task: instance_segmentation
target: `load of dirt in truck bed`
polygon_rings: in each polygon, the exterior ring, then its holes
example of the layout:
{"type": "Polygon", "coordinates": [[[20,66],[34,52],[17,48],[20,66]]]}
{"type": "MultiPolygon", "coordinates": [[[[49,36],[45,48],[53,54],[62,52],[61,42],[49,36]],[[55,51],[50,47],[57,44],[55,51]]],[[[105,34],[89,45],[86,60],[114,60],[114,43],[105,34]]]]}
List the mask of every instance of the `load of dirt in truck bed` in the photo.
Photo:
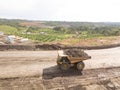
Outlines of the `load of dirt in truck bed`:
{"type": "Polygon", "coordinates": [[[64,52],[65,55],[69,55],[71,57],[80,57],[88,59],[91,58],[89,55],[82,50],[80,49],[65,49],[64,52]]]}

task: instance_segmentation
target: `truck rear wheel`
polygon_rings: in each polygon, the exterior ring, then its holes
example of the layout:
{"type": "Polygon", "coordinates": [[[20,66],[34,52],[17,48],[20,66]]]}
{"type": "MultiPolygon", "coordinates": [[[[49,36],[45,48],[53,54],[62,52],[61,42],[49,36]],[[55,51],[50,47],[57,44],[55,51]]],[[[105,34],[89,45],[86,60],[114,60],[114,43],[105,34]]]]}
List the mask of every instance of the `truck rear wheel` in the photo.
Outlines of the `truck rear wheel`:
{"type": "Polygon", "coordinates": [[[83,70],[85,66],[84,62],[80,61],[82,62],[80,62],[76,64],[76,68],[81,71],[83,70]]]}
{"type": "Polygon", "coordinates": [[[64,70],[68,70],[70,68],[70,64],[66,62],[64,62],[58,66],[61,68],[59,69],[64,70]]]}

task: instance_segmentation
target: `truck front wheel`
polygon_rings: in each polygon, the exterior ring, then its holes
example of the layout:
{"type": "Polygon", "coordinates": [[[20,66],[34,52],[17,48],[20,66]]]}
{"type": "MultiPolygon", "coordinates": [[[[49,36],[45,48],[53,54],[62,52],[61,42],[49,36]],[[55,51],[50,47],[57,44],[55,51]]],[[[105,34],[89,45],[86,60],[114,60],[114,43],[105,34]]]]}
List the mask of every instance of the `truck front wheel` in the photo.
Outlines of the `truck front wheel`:
{"type": "Polygon", "coordinates": [[[70,68],[70,64],[66,62],[64,62],[58,66],[61,68],[59,69],[64,70],[68,70],[70,68]]]}

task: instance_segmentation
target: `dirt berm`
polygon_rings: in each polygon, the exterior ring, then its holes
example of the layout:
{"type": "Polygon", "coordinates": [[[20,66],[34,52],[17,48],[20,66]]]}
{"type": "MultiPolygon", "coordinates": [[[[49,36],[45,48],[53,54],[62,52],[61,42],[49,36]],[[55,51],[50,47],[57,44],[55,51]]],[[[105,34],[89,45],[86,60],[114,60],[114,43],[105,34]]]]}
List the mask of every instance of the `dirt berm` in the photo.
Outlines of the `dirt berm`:
{"type": "Polygon", "coordinates": [[[4,50],[32,50],[30,51],[37,50],[53,50],[68,49],[73,49],[71,48],[82,49],[88,50],[95,49],[103,49],[116,47],[120,46],[120,44],[113,44],[109,45],[95,46],[66,46],[59,44],[39,44],[35,45],[0,45],[0,49],[1,51],[4,50]]]}

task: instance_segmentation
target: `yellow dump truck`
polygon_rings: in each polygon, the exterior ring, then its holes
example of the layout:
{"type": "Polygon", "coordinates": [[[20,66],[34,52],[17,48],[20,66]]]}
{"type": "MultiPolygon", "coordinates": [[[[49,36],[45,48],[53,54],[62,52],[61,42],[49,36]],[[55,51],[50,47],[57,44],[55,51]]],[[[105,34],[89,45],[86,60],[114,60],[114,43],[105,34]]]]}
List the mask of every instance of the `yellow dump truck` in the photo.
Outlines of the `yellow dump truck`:
{"type": "Polygon", "coordinates": [[[67,49],[65,50],[60,50],[58,51],[57,64],[61,70],[67,70],[72,67],[73,67],[81,71],[84,69],[85,65],[83,61],[91,58],[91,56],[87,56],[89,55],[82,50],[78,49],[67,49]]]}

